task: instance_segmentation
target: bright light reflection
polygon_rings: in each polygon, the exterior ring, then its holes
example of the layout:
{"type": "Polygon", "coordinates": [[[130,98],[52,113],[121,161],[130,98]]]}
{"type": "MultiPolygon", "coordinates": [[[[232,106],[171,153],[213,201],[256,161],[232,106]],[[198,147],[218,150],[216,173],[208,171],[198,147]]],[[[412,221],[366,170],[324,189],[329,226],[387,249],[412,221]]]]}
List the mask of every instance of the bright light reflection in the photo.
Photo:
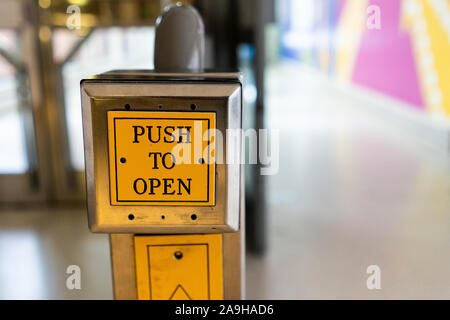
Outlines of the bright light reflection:
{"type": "Polygon", "coordinates": [[[0,233],[0,299],[45,299],[46,290],[44,285],[43,272],[41,261],[42,258],[37,237],[32,232],[26,231],[9,231],[0,233]]]}

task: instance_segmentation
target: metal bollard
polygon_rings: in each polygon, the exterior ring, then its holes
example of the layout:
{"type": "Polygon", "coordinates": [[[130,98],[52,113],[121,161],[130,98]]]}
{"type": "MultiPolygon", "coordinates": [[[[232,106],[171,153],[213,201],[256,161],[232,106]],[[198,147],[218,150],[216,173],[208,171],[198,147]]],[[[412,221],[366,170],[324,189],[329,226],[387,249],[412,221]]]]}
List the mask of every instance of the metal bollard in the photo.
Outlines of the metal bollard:
{"type": "Polygon", "coordinates": [[[174,5],[167,8],[157,20],[155,43],[155,70],[125,70],[111,71],[83,80],[81,84],[89,227],[92,232],[110,233],[114,293],[115,299],[163,299],[200,300],[244,299],[244,195],[242,155],[242,76],[238,71],[222,72],[203,70],[204,50],[204,28],[202,19],[194,8],[182,5],[174,5]]]}

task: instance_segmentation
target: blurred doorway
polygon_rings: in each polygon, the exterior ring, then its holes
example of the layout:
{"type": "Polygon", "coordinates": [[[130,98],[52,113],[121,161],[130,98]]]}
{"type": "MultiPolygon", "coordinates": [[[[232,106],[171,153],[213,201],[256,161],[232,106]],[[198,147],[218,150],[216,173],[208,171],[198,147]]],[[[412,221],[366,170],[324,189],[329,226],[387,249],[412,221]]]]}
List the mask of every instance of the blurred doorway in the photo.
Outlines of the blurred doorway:
{"type": "Polygon", "coordinates": [[[28,39],[30,30],[24,22],[25,18],[22,3],[18,1],[5,0],[0,3],[0,11],[9,13],[0,23],[0,148],[2,156],[0,158],[0,202],[18,202],[43,200],[43,196],[38,165],[38,160],[34,122],[33,107],[34,93],[31,89],[29,49],[28,39]]]}
{"type": "Polygon", "coordinates": [[[45,0],[5,0],[0,3],[0,11],[6,13],[0,24],[0,141],[0,203],[45,202],[68,202],[81,203],[85,196],[84,177],[84,157],[79,89],[80,79],[113,69],[153,68],[154,23],[162,7],[173,1],[145,0],[103,1],[45,0]]]}

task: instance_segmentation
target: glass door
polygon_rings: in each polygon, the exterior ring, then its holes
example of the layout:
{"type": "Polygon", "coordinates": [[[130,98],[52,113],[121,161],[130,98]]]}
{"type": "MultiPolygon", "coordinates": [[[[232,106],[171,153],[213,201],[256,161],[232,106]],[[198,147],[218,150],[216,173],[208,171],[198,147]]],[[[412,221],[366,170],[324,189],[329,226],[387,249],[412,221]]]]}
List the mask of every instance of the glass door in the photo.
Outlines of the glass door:
{"type": "Polygon", "coordinates": [[[0,2],[0,11],[12,13],[9,17],[0,22],[0,202],[12,202],[43,201],[44,197],[42,174],[39,169],[39,164],[37,152],[33,110],[33,96],[30,83],[30,63],[26,53],[28,48],[25,40],[28,29],[24,19],[22,2],[18,1],[7,0],[0,2]]]}
{"type": "Polygon", "coordinates": [[[85,196],[84,169],[84,157],[79,83],[83,78],[114,69],[153,68],[154,23],[162,8],[172,0],[91,0],[87,1],[61,0],[1,0],[0,11],[9,13],[0,23],[0,203],[36,201],[49,202],[81,202],[85,196]]]}

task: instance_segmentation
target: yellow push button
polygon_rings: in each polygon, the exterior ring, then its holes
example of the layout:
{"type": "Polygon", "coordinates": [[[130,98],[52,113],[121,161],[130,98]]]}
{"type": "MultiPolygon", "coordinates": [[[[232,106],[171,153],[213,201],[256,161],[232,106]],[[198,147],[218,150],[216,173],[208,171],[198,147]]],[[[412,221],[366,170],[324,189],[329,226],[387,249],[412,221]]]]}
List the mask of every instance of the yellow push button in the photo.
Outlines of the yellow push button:
{"type": "Polygon", "coordinates": [[[208,235],[178,235],[156,236],[135,236],[136,268],[138,299],[146,300],[218,300],[223,299],[223,261],[222,234],[210,234],[208,235]]]}
{"type": "Polygon", "coordinates": [[[111,205],[154,205],[168,206],[178,205],[211,206],[215,205],[215,170],[213,132],[215,132],[216,120],[214,112],[155,112],[151,111],[141,112],[117,111],[108,111],[108,127],[110,183],[111,205]]]}

